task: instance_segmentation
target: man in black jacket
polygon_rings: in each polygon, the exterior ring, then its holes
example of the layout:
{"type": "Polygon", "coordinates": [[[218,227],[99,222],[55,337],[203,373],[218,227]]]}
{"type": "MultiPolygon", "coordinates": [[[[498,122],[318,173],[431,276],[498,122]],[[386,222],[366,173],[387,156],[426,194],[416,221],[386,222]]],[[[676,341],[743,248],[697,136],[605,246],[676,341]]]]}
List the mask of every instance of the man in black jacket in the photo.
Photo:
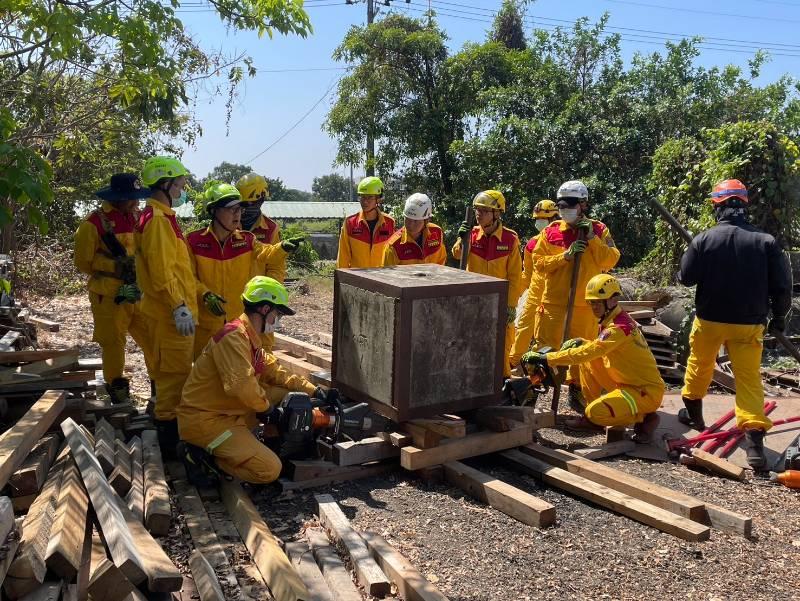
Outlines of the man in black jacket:
{"type": "Polygon", "coordinates": [[[715,185],[711,196],[717,225],[695,237],[682,258],[679,279],[686,286],[696,285],[696,315],[690,335],[691,350],[682,393],[685,408],[679,412],[679,421],[699,431],[705,428],[702,412],[702,400],[711,381],[718,351],[724,344],[730,358],[736,382],[736,408],[737,426],[744,431],[748,442],[747,457],[749,465],[756,470],[764,469],[766,464],[763,446],[764,433],[773,425],[764,413],[764,395],[760,372],[764,327],[771,309],[768,331],[783,331],[791,301],[791,276],[785,255],[774,238],[749,224],[745,215],[748,198],[747,188],[738,180],[725,180],[715,185]]]}

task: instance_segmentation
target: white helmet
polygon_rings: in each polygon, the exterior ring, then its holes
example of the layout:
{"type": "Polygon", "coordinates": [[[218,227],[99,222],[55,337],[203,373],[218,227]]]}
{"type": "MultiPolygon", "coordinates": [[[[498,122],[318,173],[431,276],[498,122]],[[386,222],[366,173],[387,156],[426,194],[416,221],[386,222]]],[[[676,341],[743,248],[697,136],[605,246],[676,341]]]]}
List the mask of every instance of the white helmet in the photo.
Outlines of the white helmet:
{"type": "Polygon", "coordinates": [[[403,216],[410,219],[421,220],[430,219],[432,212],[432,203],[430,199],[426,194],[420,193],[414,193],[406,199],[403,212],[403,216]]]}
{"type": "Polygon", "coordinates": [[[557,195],[557,199],[568,198],[576,198],[583,201],[588,200],[589,194],[586,186],[581,180],[570,180],[562,184],[558,190],[557,195]]]}

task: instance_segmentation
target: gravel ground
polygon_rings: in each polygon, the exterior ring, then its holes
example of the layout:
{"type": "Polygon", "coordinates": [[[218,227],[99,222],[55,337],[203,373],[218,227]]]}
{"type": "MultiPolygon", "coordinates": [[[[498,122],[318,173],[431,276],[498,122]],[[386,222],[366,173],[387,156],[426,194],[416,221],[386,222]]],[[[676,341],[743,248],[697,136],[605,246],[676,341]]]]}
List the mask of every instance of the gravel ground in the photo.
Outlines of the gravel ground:
{"type": "MultiPolygon", "coordinates": [[[[519,601],[543,598],[570,599],[658,599],[678,596],[690,600],[800,600],[800,498],[797,492],[754,479],[741,483],[713,477],[678,466],[631,459],[606,460],[611,466],[754,517],[754,537],[750,540],[713,530],[710,542],[688,543],[545,486],[502,465],[499,459],[489,457],[467,462],[554,504],[557,512],[557,524],[547,529],[532,528],[468,498],[459,490],[443,484],[428,485],[403,472],[329,487],[320,491],[333,494],[357,529],[380,532],[453,601],[519,601]]],[[[61,322],[60,333],[40,333],[42,346],[80,345],[82,356],[97,356],[100,350],[91,340],[91,316],[85,296],[28,299],[37,314],[61,322]]],[[[330,332],[332,317],[332,279],[316,279],[292,287],[291,302],[299,316],[283,320],[283,333],[312,341],[316,332],[330,332]]],[[[261,505],[262,514],[284,540],[301,536],[303,528],[315,523],[313,493],[302,493],[287,501],[261,505]]],[[[140,353],[131,341],[128,348],[134,392],[144,399],[149,390],[140,353]]],[[[540,431],[546,442],[570,445],[598,443],[599,437],[575,437],[555,429],[540,431]]]]}

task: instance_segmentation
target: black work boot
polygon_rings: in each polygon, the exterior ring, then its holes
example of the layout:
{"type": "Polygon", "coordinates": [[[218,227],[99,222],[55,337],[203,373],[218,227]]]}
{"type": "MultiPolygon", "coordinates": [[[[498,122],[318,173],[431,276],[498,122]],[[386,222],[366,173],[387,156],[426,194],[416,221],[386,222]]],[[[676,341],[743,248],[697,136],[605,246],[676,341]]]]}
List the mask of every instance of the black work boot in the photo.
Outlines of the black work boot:
{"type": "Polygon", "coordinates": [[[586,407],[586,402],[584,396],[580,387],[574,384],[569,384],[568,400],[570,408],[578,414],[583,415],[586,407]]]}
{"type": "Polygon", "coordinates": [[[164,460],[171,460],[176,458],[176,448],[180,440],[178,430],[177,419],[171,420],[154,420],[158,438],[161,453],[164,460]]]}
{"type": "Polygon", "coordinates": [[[689,399],[685,397],[682,398],[685,408],[679,410],[678,415],[678,421],[683,424],[688,426],[700,432],[706,429],[702,413],[702,399],[698,400],[689,399]]]}
{"type": "Polygon", "coordinates": [[[219,484],[220,476],[215,462],[213,456],[197,446],[182,441],[177,444],[177,455],[183,462],[189,482],[194,485],[200,488],[211,488],[215,487],[219,484]]]}
{"type": "Polygon", "coordinates": [[[107,389],[111,404],[122,404],[130,402],[129,380],[125,378],[119,377],[112,380],[107,389]]]}
{"type": "Polygon", "coordinates": [[[751,429],[745,431],[745,437],[748,441],[748,445],[746,449],[746,456],[748,464],[755,471],[763,471],[766,467],[766,458],[764,452],[764,447],[763,443],[765,432],[759,429],[751,429]]]}
{"type": "Polygon", "coordinates": [[[658,426],[660,419],[656,412],[651,412],[653,413],[646,414],[642,422],[635,424],[634,428],[634,432],[631,438],[635,443],[642,444],[647,444],[651,442],[654,434],[658,426]]]}

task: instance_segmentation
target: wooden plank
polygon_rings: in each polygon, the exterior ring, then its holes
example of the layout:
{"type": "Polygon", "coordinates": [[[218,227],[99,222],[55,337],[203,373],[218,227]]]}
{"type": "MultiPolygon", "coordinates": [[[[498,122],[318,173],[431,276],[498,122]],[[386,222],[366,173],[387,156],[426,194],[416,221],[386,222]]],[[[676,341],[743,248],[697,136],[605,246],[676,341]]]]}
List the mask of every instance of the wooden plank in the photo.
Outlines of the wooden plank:
{"type": "Polygon", "coordinates": [[[365,541],[373,557],[396,587],[401,597],[406,601],[449,601],[446,597],[415,568],[407,559],[376,533],[364,531],[361,535],[365,541]]]}
{"type": "Polygon", "coordinates": [[[538,527],[546,527],[554,524],[556,515],[555,507],[549,503],[498,479],[492,477],[478,470],[459,462],[450,462],[443,465],[446,480],[451,484],[461,489],[477,499],[525,524],[538,527]]]}
{"type": "Polygon", "coordinates": [[[369,437],[356,442],[352,441],[337,443],[333,444],[333,459],[336,464],[342,466],[351,466],[390,458],[399,456],[400,452],[398,448],[378,437],[369,437]]]}
{"type": "Polygon", "coordinates": [[[390,593],[390,584],[385,575],[371,556],[364,542],[353,528],[336,501],[331,495],[330,494],[315,495],[320,521],[329,532],[332,538],[341,544],[352,562],[358,581],[369,595],[382,597],[390,593]]]}
{"type": "Polygon", "coordinates": [[[29,316],[26,322],[36,325],[45,329],[50,332],[59,332],[60,328],[60,323],[54,321],[39,317],[33,316],[29,316]]]}
{"type": "Polygon", "coordinates": [[[60,441],[58,434],[52,433],[45,435],[37,442],[20,467],[9,479],[9,485],[13,496],[23,496],[38,493],[43,485],[48,471],[58,452],[60,441]]]}
{"type": "Polygon", "coordinates": [[[631,475],[604,464],[597,463],[562,450],[548,448],[535,444],[531,444],[519,449],[523,452],[558,467],[666,510],[695,521],[702,522],[705,518],[705,504],[699,499],[631,475]]]}
{"type": "Polygon", "coordinates": [[[411,437],[413,441],[413,446],[422,449],[437,447],[440,443],[443,437],[441,435],[421,426],[408,422],[404,422],[398,426],[407,432],[411,437]]]}
{"type": "Polygon", "coordinates": [[[202,553],[195,549],[190,556],[189,561],[189,566],[201,601],[225,601],[225,597],[222,591],[214,570],[202,553]]]}
{"type": "Polygon", "coordinates": [[[396,432],[391,432],[388,437],[388,441],[393,445],[399,448],[403,447],[408,446],[413,443],[413,439],[408,435],[402,433],[396,432]]]}
{"type": "Polygon", "coordinates": [[[45,582],[39,585],[32,591],[20,598],[20,601],[59,601],[64,584],[61,580],[57,582],[45,582]]]}
{"type": "Polygon", "coordinates": [[[535,430],[543,428],[551,428],[555,426],[555,417],[551,411],[544,412],[533,407],[499,406],[492,406],[477,409],[471,417],[475,422],[496,431],[508,431],[514,426],[514,422],[521,422],[530,426],[535,430]]]}
{"type": "Polygon", "coordinates": [[[97,422],[94,433],[95,441],[94,452],[106,476],[110,475],[114,468],[115,461],[114,440],[114,429],[106,420],[102,418],[97,422]]]}
{"type": "Polygon", "coordinates": [[[144,486],[143,473],[142,442],[140,437],[134,435],[129,442],[129,448],[131,463],[131,487],[126,497],[126,503],[131,511],[137,518],[140,522],[144,522],[144,486]]]}
{"type": "Polygon", "coordinates": [[[734,377],[715,366],[712,379],[715,383],[729,391],[735,393],[736,391],[736,385],[734,377]]]}
{"type": "Polygon", "coordinates": [[[89,500],[82,481],[80,473],[73,459],[69,457],[65,465],[55,520],[52,526],[46,552],[46,563],[48,568],[67,582],[73,581],[80,569],[86,531],[86,524],[89,507],[89,500]]]}
{"type": "Polygon", "coordinates": [[[410,420],[411,424],[424,428],[447,438],[463,438],[466,434],[466,421],[456,416],[443,416],[434,418],[426,418],[410,420]]]}
{"type": "Polygon", "coordinates": [[[363,597],[354,584],[347,570],[336,552],[330,544],[327,535],[320,529],[307,529],[305,533],[317,564],[335,601],[362,601],[363,597]]]}
{"type": "Polygon", "coordinates": [[[654,310],[650,309],[641,309],[628,312],[630,317],[637,321],[642,320],[649,320],[655,318],[656,314],[654,310]]]}
{"type": "Polygon", "coordinates": [[[340,469],[325,474],[318,477],[300,481],[292,481],[284,479],[280,480],[283,492],[302,490],[322,486],[327,486],[336,482],[341,482],[381,475],[396,469],[397,465],[394,461],[358,466],[348,466],[350,467],[336,466],[340,469]]]}
{"type": "Polygon", "coordinates": [[[290,542],[285,545],[285,550],[290,561],[295,569],[298,573],[308,589],[312,599],[315,601],[333,601],[333,597],[331,592],[319,567],[314,560],[312,551],[305,542],[290,542]]]}
{"type": "Polygon", "coordinates": [[[701,449],[692,449],[690,460],[693,465],[705,468],[719,475],[737,480],[744,480],[745,474],[745,470],[741,467],[701,449]]]}
{"type": "Polygon", "coordinates": [[[14,509],[10,498],[5,496],[0,498],[0,547],[8,536],[14,525],[14,509]]]}
{"type": "Polygon", "coordinates": [[[532,438],[532,430],[530,426],[519,424],[507,432],[479,432],[468,436],[464,438],[443,440],[438,447],[427,449],[421,449],[410,446],[401,449],[401,464],[405,469],[414,470],[458,460],[474,456],[481,455],[519,446],[529,443],[532,438]]]}
{"type": "Polygon", "coordinates": [[[109,482],[120,497],[125,497],[132,487],[132,476],[131,453],[127,446],[119,439],[115,439],[115,466],[109,477],[109,482]]]}
{"type": "Polygon", "coordinates": [[[283,368],[292,373],[306,378],[310,378],[312,374],[321,371],[320,367],[312,364],[300,358],[294,357],[285,351],[277,350],[272,352],[273,354],[283,368]]]}
{"type": "Polygon", "coordinates": [[[4,487],[10,478],[23,462],[37,442],[49,428],[58,414],[62,411],[65,405],[66,392],[62,391],[49,390],[42,395],[16,424],[0,436],[0,490],[4,487]]]}
{"type": "Polygon", "coordinates": [[[171,515],[169,492],[166,482],[161,454],[158,442],[156,430],[146,430],[142,432],[142,442],[144,485],[144,522],[148,530],[156,536],[165,536],[169,530],[171,515]]]}
{"type": "Polygon", "coordinates": [[[87,388],[88,383],[80,381],[70,381],[60,377],[58,378],[49,378],[30,382],[12,383],[0,384],[0,391],[5,395],[35,394],[42,393],[48,390],[82,390],[87,388]]]}
{"type": "Polygon", "coordinates": [[[601,445],[601,446],[576,449],[574,453],[583,458],[589,460],[593,460],[605,458],[627,453],[636,449],[636,443],[630,440],[625,439],[601,445]]]}
{"type": "Polygon", "coordinates": [[[39,495],[39,493],[34,493],[34,494],[22,496],[23,497],[12,497],[11,499],[13,508],[15,513],[19,514],[28,512],[32,504],[36,499],[39,495]]]}
{"type": "Polygon", "coordinates": [[[22,531],[21,526],[22,518],[18,518],[17,523],[17,529],[18,535],[9,537],[5,540],[5,550],[4,554],[0,554],[0,582],[5,586],[6,580],[8,580],[7,575],[8,570],[15,556],[19,546],[19,541],[22,531]]]}
{"type": "Polygon", "coordinates": [[[18,351],[0,352],[0,364],[14,364],[39,361],[62,356],[75,352],[77,348],[69,348],[67,349],[44,349],[24,351],[18,351]]]}
{"type": "Polygon", "coordinates": [[[330,370],[332,366],[332,356],[331,351],[325,350],[318,352],[312,352],[310,351],[305,353],[305,357],[306,361],[325,370],[330,370]]]}
{"type": "Polygon", "coordinates": [[[710,531],[708,527],[602,485],[534,458],[519,451],[513,450],[499,454],[518,468],[550,485],[554,486],[647,525],[682,539],[695,542],[710,539],[710,531]]]}
{"type": "Polygon", "coordinates": [[[333,346],[333,336],[329,333],[318,332],[312,336],[321,343],[325,344],[329,346],[333,346]]]}
{"type": "Polygon", "coordinates": [[[73,350],[68,353],[59,356],[41,360],[17,367],[0,370],[0,383],[11,382],[20,377],[45,376],[59,375],[63,372],[77,367],[79,358],[77,350],[73,350]]]}
{"type": "Polygon", "coordinates": [[[748,538],[752,536],[752,518],[734,511],[729,510],[718,505],[706,502],[705,507],[707,514],[705,518],[701,522],[721,531],[744,536],[748,538]]]}
{"type": "Polygon", "coordinates": [[[91,555],[90,559],[89,578],[87,589],[90,599],[94,601],[123,601],[134,589],[133,584],[127,579],[119,568],[107,557],[107,553],[97,528],[94,528],[92,534],[91,555]]]}
{"type": "Polygon", "coordinates": [[[261,575],[277,601],[285,601],[310,600],[309,592],[287,558],[276,539],[249,498],[238,483],[223,481],[220,487],[222,498],[230,516],[261,575]]]}
{"type": "Polygon", "coordinates": [[[101,467],[93,452],[91,442],[76,423],[68,418],[61,426],[75,460],[81,473],[84,484],[99,522],[103,536],[108,546],[112,561],[135,586],[145,581],[147,577],[144,571],[142,560],[135,545],[125,519],[116,502],[117,496],[106,480],[101,467]]]}
{"type": "Polygon", "coordinates": [[[5,333],[0,340],[0,353],[8,353],[13,352],[13,346],[21,336],[20,332],[11,330],[5,333]]]}
{"type": "Polygon", "coordinates": [[[274,339],[274,348],[283,351],[288,351],[297,357],[304,358],[308,352],[323,354],[330,353],[330,350],[306,342],[277,332],[276,331],[274,339]]]}

